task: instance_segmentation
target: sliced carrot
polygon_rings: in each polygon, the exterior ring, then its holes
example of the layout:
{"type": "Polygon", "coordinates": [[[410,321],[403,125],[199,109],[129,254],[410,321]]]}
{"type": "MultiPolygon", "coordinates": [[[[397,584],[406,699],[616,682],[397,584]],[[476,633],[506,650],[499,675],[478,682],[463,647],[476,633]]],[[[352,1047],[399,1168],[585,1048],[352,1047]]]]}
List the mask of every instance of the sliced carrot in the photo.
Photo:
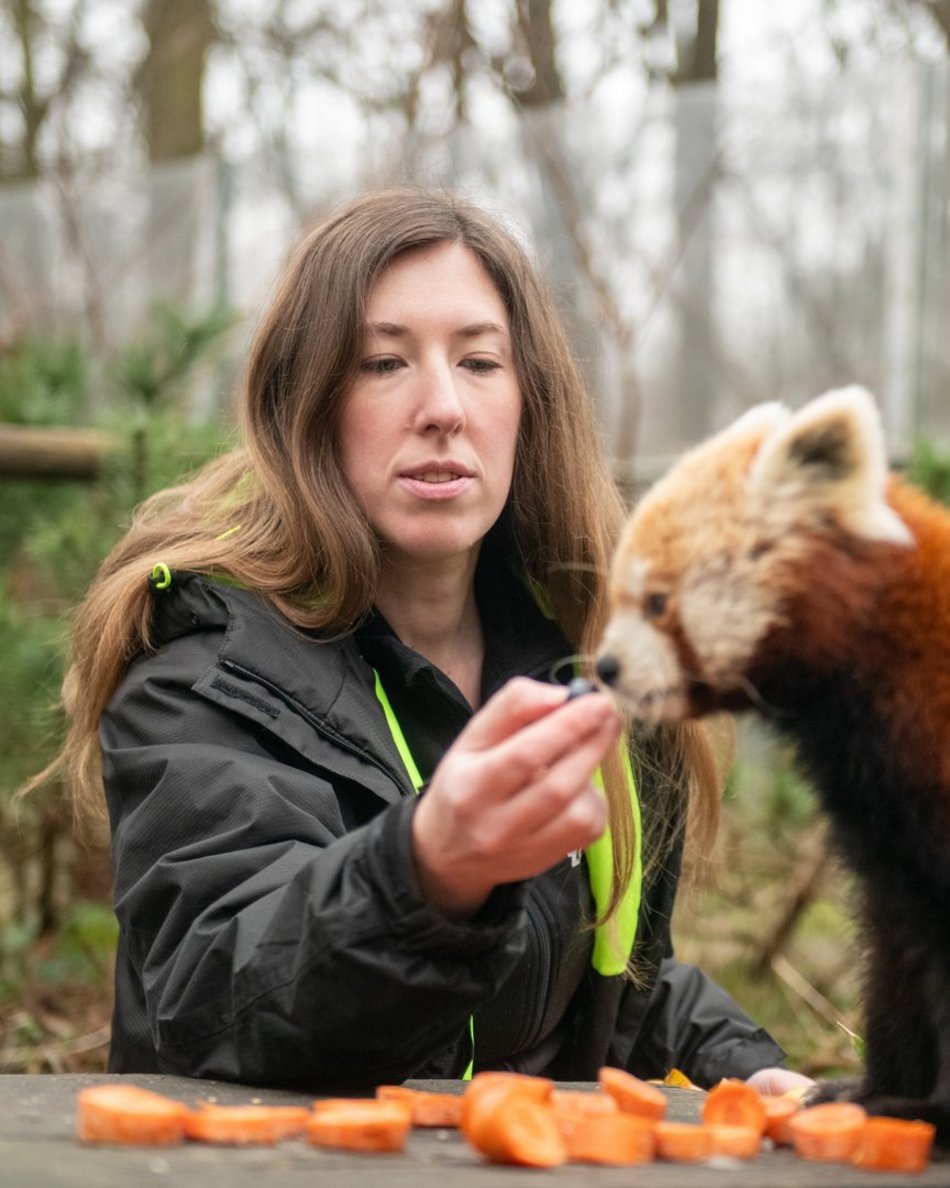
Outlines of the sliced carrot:
{"type": "Polygon", "coordinates": [[[319,1147],[366,1153],[391,1153],[403,1150],[412,1124],[412,1113],[408,1106],[400,1102],[371,1099],[344,1099],[331,1104],[326,1103],[312,1114],[307,1124],[307,1138],[310,1143],[319,1147]]]}
{"type": "Polygon", "coordinates": [[[409,1106],[412,1112],[412,1126],[425,1127],[456,1128],[460,1126],[463,1100],[462,1095],[414,1089],[399,1085],[383,1085],[376,1088],[376,1097],[380,1100],[389,1100],[401,1102],[409,1106]]]}
{"type": "Polygon", "coordinates": [[[549,1100],[550,1107],[557,1115],[568,1118],[617,1113],[619,1108],[615,1099],[607,1093],[596,1091],[554,1089],[549,1100]]]}
{"type": "Polygon", "coordinates": [[[312,1111],[320,1111],[324,1109],[342,1106],[348,1106],[355,1103],[358,1104],[373,1103],[378,1100],[376,1097],[329,1097],[315,1099],[312,1103],[312,1111]]]}
{"type": "Polygon", "coordinates": [[[766,1114],[761,1095],[746,1082],[738,1079],[727,1078],[722,1080],[709,1091],[703,1103],[702,1112],[703,1121],[710,1124],[740,1127],[756,1130],[760,1137],[766,1129],[766,1114]]]}
{"type": "Polygon", "coordinates": [[[195,1141],[226,1145],[270,1145],[291,1134],[302,1134],[310,1112],[304,1107],[289,1107],[297,1112],[290,1115],[294,1122],[288,1126],[287,1107],[271,1107],[260,1105],[221,1105],[200,1103],[198,1108],[190,1114],[185,1123],[185,1136],[195,1141]]]}
{"type": "Polygon", "coordinates": [[[930,1123],[878,1116],[868,1117],[861,1132],[852,1159],[857,1166],[868,1169],[913,1172],[921,1171],[927,1166],[935,1136],[935,1127],[930,1123]]]}
{"type": "Polygon", "coordinates": [[[615,1099],[611,1096],[599,1090],[582,1090],[560,1089],[555,1088],[551,1093],[549,1101],[552,1107],[571,1109],[583,1114],[615,1113],[619,1108],[615,1099]]]}
{"type": "Polygon", "coordinates": [[[542,1168],[553,1167],[565,1163],[568,1151],[549,1107],[514,1088],[496,1084],[485,1089],[476,1099],[474,1112],[470,1115],[468,1129],[462,1131],[474,1149],[491,1162],[542,1168]]]}
{"type": "Polygon", "coordinates": [[[665,1116],[667,1101],[666,1097],[662,1091],[622,1069],[605,1066],[598,1071],[598,1081],[603,1090],[615,1099],[621,1111],[657,1121],[665,1116]]]}
{"type": "Polygon", "coordinates": [[[792,1097],[763,1095],[761,1099],[766,1115],[765,1136],[778,1145],[792,1145],[792,1138],[788,1127],[788,1123],[792,1116],[798,1112],[800,1108],[799,1102],[792,1097]]]}
{"type": "Polygon", "coordinates": [[[487,1070],[474,1075],[465,1087],[465,1095],[478,1092],[485,1086],[491,1084],[503,1084],[517,1088],[525,1094],[535,1100],[549,1100],[555,1087],[554,1081],[548,1078],[503,1070],[487,1070]]]}
{"type": "Polygon", "coordinates": [[[549,1099],[539,1099],[534,1095],[539,1091],[533,1086],[523,1086],[513,1081],[493,1078],[482,1080],[477,1085],[473,1082],[467,1087],[463,1096],[463,1108],[460,1128],[464,1137],[475,1150],[484,1153],[491,1142],[490,1132],[494,1124],[493,1119],[496,1111],[514,1096],[523,1097],[547,1108],[549,1099]]]}
{"type": "Polygon", "coordinates": [[[533,1100],[545,1103],[550,1101],[554,1088],[554,1082],[550,1079],[503,1071],[487,1071],[475,1075],[465,1088],[463,1095],[460,1126],[466,1138],[477,1147],[477,1141],[467,1132],[472,1128],[472,1112],[485,1113],[477,1105],[484,1094],[493,1100],[504,1093],[514,1091],[533,1100]]]}
{"type": "Polygon", "coordinates": [[[699,1090],[699,1086],[695,1084],[679,1069],[674,1068],[669,1070],[660,1083],[667,1087],[673,1087],[694,1090],[699,1090]]]}
{"type": "Polygon", "coordinates": [[[270,1117],[272,1131],[275,1142],[303,1136],[312,1111],[307,1106],[277,1105],[259,1107],[267,1110],[270,1117]]]}
{"type": "Polygon", "coordinates": [[[616,1101],[609,1095],[598,1091],[590,1092],[586,1091],[554,1090],[548,1106],[560,1133],[570,1147],[571,1135],[591,1117],[600,1117],[606,1115],[618,1115],[620,1111],[616,1101]]]}
{"type": "Polygon", "coordinates": [[[513,1091],[512,1085],[497,1081],[482,1081],[477,1084],[473,1081],[466,1089],[463,1095],[463,1105],[460,1129],[471,1146],[477,1150],[482,1150],[481,1129],[487,1124],[493,1112],[513,1091]]]}
{"type": "Polygon", "coordinates": [[[151,1146],[172,1146],[183,1142],[185,1123],[191,1112],[186,1105],[140,1087],[116,1083],[91,1086],[79,1091],[77,1098],[76,1135],[80,1142],[151,1146]]]}
{"type": "Polygon", "coordinates": [[[863,1108],[855,1103],[847,1102],[831,1102],[806,1108],[797,1112],[787,1123],[796,1153],[803,1159],[824,1162],[847,1162],[853,1157],[867,1120],[867,1115],[863,1108]]]}
{"type": "Polygon", "coordinates": [[[259,1107],[267,1110],[271,1121],[271,1127],[275,1142],[302,1136],[305,1134],[307,1124],[312,1112],[307,1106],[279,1105],[259,1107]]]}
{"type": "Polygon", "coordinates": [[[627,1166],[649,1162],[655,1155],[654,1123],[644,1117],[619,1111],[613,1113],[591,1114],[577,1119],[565,1136],[569,1161],[622,1166],[627,1166]]]}
{"type": "Polygon", "coordinates": [[[706,1128],[710,1133],[712,1144],[712,1154],[742,1159],[752,1159],[759,1155],[761,1147],[761,1134],[756,1128],[720,1123],[705,1123],[706,1128]]]}
{"type": "Polygon", "coordinates": [[[703,1160],[713,1154],[713,1136],[709,1127],[693,1123],[662,1121],[654,1124],[654,1138],[658,1157],[675,1162],[695,1162],[703,1160]]]}

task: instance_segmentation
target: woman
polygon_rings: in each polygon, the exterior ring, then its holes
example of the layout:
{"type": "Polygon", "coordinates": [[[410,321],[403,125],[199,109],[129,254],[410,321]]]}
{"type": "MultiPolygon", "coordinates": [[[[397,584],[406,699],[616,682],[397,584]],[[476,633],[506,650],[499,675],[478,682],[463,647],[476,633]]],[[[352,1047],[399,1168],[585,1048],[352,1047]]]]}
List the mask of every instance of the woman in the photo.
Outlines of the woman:
{"type": "Polygon", "coordinates": [[[504,1066],[566,1079],[590,1079],[607,1062],[653,1077],[676,1065],[705,1085],[725,1075],[771,1077],[783,1053],[698,971],[672,960],[669,930],[688,787],[701,816],[713,814],[713,770],[700,733],[683,731],[637,757],[634,782],[615,705],[603,694],[566,699],[572,657],[590,654],[605,617],[604,572],[624,512],[599,455],[591,411],[551,305],[518,243],[486,214],[450,197],[391,190],[350,203],[309,236],[290,265],[252,345],[241,405],[244,446],[207,467],[190,483],[152,498],[103,567],[77,617],[67,695],[73,723],[63,756],[86,803],[104,782],[112,829],[119,942],[111,1070],[160,1071],[327,1091],[504,1066]]]}

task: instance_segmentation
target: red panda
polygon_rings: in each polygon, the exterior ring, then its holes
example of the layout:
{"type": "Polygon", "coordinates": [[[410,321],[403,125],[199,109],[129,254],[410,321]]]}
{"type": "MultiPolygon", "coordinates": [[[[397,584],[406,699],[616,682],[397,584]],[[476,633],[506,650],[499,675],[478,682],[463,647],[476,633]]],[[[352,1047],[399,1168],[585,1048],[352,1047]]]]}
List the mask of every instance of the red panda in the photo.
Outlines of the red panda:
{"type": "Polygon", "coordinates": [[[864,995],[866,1069],[860,1085],[823,1087],[816,1097],[850,1096],[874,1112],[933,1121],[943,1146],[950,1144],[950,512],[888,471],[883,431],[873,400],[863,389],[852,387],[828,393],[794,413],[777,404],[762,405],[687,454],[645,495],[626,524],[611,566],[609,620],[595,662],[600,681],[614,689],[636,718],[651,724],[718,712],[755,709],[790,740],[829,817],[839,852],[859,878],[867,955],[864,995]]]}

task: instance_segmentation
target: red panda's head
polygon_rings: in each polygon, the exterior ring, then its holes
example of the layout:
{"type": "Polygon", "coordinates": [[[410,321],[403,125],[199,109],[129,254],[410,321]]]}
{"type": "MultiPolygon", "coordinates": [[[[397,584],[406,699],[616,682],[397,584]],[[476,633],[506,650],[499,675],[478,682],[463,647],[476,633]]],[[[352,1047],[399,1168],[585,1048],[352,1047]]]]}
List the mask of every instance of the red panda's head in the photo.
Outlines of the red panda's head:
{"type": "Polygon", "coordinates": [[[635,716],[647,721],[669,721],[745,701],[751,664],[768,637],[783,626],[798,587],[816,577],[817,558],[846,540],[912,545],[910,531],[885,500],[887,466],[882,427],[872,399],[862,388],[850,387],[821,396],[795,414],[777,403],[754,407],[730,427],[689,452],[645,496],[628,521],[615,553],[611,577],[611,614],[598,654],[598,674],[627,702],[635,716]]]}

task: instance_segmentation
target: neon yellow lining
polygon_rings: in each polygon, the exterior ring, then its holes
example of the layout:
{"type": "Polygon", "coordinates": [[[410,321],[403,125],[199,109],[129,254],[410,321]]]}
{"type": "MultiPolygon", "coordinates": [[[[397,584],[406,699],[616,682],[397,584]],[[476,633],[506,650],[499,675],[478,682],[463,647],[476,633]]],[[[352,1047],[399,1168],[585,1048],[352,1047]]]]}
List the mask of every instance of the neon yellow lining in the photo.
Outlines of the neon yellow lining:
{"type": "MultiPolygon", "coordinates": [[[[596,928],[592,958],[592,965],[596,972],[605,976],[621,974],[626,969],[636,936],[642,890],[642,835],[640,806],[627,745],[625,740],[622,745],[622,761],[630,795],[635,835],[635,850],[633,874],[625,889],[617,912],[609,922],[596,928]]],[[[608,827],[601,836],[586,849],[590,885],[598,914],[602,913],[609,900],[613,860],[611,832],[608,827]]],[[[595,784],[603,790],[602,772],[598,768],[594,777],[595,784]]]]}
{"type": "Polygon", "coordinates": [[[396,746],[415,792],[418,794],[424,782],[414,760],[405,737],[382,685],[378,671],[374,669],[375,685],[375,693],[382,706],[393,740],[396,746]]]}

